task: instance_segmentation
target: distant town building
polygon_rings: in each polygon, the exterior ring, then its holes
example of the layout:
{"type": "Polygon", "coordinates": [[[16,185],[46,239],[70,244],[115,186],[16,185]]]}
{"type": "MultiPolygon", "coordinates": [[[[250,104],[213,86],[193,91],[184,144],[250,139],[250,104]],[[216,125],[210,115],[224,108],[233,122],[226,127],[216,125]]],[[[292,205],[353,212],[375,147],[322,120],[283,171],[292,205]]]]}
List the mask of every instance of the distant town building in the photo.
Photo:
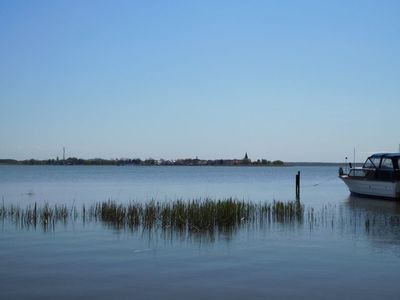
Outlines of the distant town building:
{"type": "Polygon", "coordinates": [[[246,152],[244,157],[242,161],[243,164],[250,164],[251,162],[251,161],[248,157],[248,156],[247,152],[246,152]]]}

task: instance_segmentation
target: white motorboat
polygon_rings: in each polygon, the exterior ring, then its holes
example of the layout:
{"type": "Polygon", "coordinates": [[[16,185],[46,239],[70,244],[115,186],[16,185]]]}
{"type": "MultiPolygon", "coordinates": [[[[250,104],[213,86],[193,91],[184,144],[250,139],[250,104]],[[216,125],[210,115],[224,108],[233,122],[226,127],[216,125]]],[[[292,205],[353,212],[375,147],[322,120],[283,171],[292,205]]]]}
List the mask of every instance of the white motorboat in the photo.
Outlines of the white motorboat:
{"type": "Polygon", "coordinates": [[[345,183],[352,194],[376,197],[393,198],[400,198],[400,153],[380,153],[369,156],[362,168],[350,168],[348,172],[344,172],[342,168],[339,169],[339,176],[345,183]]]}

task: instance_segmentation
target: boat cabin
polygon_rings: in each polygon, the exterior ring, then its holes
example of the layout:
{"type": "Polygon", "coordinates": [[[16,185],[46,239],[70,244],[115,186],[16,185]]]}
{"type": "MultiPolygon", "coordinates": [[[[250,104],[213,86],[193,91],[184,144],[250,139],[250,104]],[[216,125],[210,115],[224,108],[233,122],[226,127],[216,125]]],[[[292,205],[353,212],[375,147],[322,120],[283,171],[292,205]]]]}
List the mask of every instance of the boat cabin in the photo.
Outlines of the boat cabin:
{"type": "Polygon", "coordinates": [[[400,168],[400,153],[382,153],[380,154],[375,154],[369,157],[366,161],[363,166],[363,168],[381,169],[390,170],[399,170],[400,168]]]}
{"type": "Polygon", "coordinates": [[[400,180],[400,153],[379,153],[368,157],[363,166],[362,169],[352,169],[348,176],[363,177],[370,180],[389,181],[396,181],[400,180]]]}

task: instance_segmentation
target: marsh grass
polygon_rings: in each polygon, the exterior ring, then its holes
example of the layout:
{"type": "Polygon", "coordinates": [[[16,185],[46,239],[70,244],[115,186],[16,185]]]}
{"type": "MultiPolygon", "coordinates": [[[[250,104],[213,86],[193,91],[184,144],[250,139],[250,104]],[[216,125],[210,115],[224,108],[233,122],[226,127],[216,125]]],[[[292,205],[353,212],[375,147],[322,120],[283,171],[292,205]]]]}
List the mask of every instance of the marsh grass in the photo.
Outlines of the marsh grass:
{"type": "Polygon", "coordinates": [[[114,201],[108,201],[95,204],[89,211],[91,219],[99,220],[119,227],[123,226],[136,227],[141,227],[149,229],[156,228],[169,229],[178,231],[201,232],[207,231],[212,232],[216,230],[221,231],[229,230],[240,227],[245,224],[255,223],[276,222],[282,223],[291,222],[302,222],[304,213],[304,206],[297,201],[287,202],[275,201],[271,203],[254,203],[241,201],[231,198],[226,199],[216,200],[209,199],[186,201],[178,200],[170,202],[159,202],[151,201],[147,203],[143,203],[133,202],[126,205],[117,203],[114,201]]]}
{"type": "Polygon", "coordinates": [[[65,223],[72,219],[76,219],[81,215],[83,222],[87,220],[100,221],[117,228],[125,227],[150,229],[159,228],[166,230],[195,233],[200,232],[229,231],[236,229],[245,224],[252,224],[276,222],[280,223],[295,222],[301,222],[304,214],[304,206],[297,201],[291,201],[287,202],[275,201],[271,203],[255,203],[241,201],[231,198],[217,200],[209,199],[188,201],[178,200],[167,202],[161,202],[151,201],[146,203],[134,202],[126,204],[120,203],[110,200],[94,204],[87,210],[83,204],[80,214],[74,206],[70,209],[65,205],[50,205],[46,202],[43,206],[29,205],[24,209],[15,205],[6,206],[2,204],[0,208],[0,217],[9,219],[23,226],[35,226],[40,223],[44,228],[60,222],[65,223]]]}
{"type": "Polygon", "coordinates": [[[8,219],[21,226],[22,227],[35,227],[40,223],[44,229],[48,229],[50,225],[54,226],[57,222],[67,223],[70,218],[77,213],[76,211],[73,213],[68,209],[66,205],[56,205],[52,206],[47,203],[46,202],[43,206],[39,206],[35,203],[34,205],[29,205],[24,209],[17,205],[12,205],[6,206],[3,204],[0,209],[0,217],[3,219],[8,219]]]}
{"type": "Polygon", "coordinates": [[[324,204],[321,209],[316,210],[312,207],[305,208],[298,200],[285,202],[279,201],[255,203],[242,201],[232,198],[225,199],[197,199],[186,201],[181,199],[167,202],[140,202],[120,203],[110,200],[96,203],[87,207],[83,205],[80,211],[74,205],[70,208],[65,205],[51,205],[47,203],[40,205],[35,203],[22,208],[18,205],[5,205],[3,200],[0,206],[0,221],[10,221],[20,228],[28,228],[41,226],[44,231],[54,228],[57,223],[65,224],[76,221],[79,216],[83,222],[100,222],[114,229],[128,229],[132,231],[144,230],[150,232],[158,231],[166,238],[178,237],[185,238],[195,238],[213,240],[219,233],[228,236],[242,228],[254,229],[258,228],[283,225],[291,230],[306,225],[311,231],[323,227],[342,232],[346,231],[356,233],[363,231],[369,234],[381,234],[381,232],[400,232],[400,214],[383,214],[354,209],[350,211],[344,207],[328,204],[324,204]]]}

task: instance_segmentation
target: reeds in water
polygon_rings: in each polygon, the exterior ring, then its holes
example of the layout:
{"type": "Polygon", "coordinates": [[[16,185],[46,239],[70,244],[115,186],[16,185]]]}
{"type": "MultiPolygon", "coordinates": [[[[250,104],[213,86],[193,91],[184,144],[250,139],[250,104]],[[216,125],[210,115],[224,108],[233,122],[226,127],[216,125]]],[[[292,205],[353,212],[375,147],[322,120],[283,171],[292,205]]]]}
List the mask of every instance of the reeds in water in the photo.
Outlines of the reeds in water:
{"type": "Polygon", "coordinates": [[[26,228],[40,226],[45,230],[55,228],[55,224],[60,223],[64,224],[81,216],[82,222],[93,221],[100,222],[117,229],[125,228],[150,230],[155,229],[161,229],[164,236],[183,235],[215,236],[216,233],[230,233],[244,226],[258,226],[278,224],[286,225],[290,228],[296,224],[307,225],[312,231],[322,227],[352,232],[364,231],[370,234],[375,234],[379,235],[383,232],[399,233],[400,221],[400,215],[393,212],[383,214],[378,212],[362,210],[327,204],[323,205],[322,209],[315,210],[312,206],[306,209],[299,201],[278,201],[258,203],[241,201],[233,198],[225,199],[202,199],[186,201],[180,200],[165,202],[141,202],[119,203],[110,200],[96,203],[87,208],[83,205],[79,212],[73,204],[72,208],[63,205],[51,205],[46,203],[42,205],[32,204],[24,208],[17,205],[5,205],[3,200],[0,206],[0,220],[12,222],[18,226],[26,228]]]}
{"type": "Polygon", "coordinates": [[[56,205],[52,206],[47,203],[42,206],[39,206],[35,203],[33,206],[29,205],[24,209],[19,206],[15,205],[6,206],[3,204],[0,209],[0,217],[4,219],[9,219],[14,222],[24,227],[28,227],[32,226],[36,227],[37,224],[41,224],[45,229],[51,224],[55,224],[57,222],[61,222],[65,223],[72,217],[71,211],[73,210],[69,210],[66,205],[56,205]]]}
{"type": "MultiPolygon", "coordinates": [[[[145,229],[161,228],[165,230],[170,230],[194,232],[213,232],[217,230],[229,231],[245,224],[272,222],[277,222],[281,223],[299,221],[303,220],[304,206],[297,201],[291,201],[287,202],[275,201],[271,203],[256,203],[240,201],[232,198],[216,200],[211,199],[186,201],[178,200],[167,202],[158,202],[152,201],[145,203],[133,202],[125,204],[112,201],[99,202],[91,206],[87,212],[84,205],[81,212],[84,223],[86,219],[100,221],[118,228],[127,226],[131,228],[141,227],[145,229]]],[[[53,205],[45,204],[39,207],[36,203],[23,209],[14,205],[7,206],[3,204],[0,208],[0,217],[10,219],[24,226],[35,226],[40,223],[45,229],[51,224],[61,222],[65,223],[70,219],[76,218],[79,214],[75,207],[70,209],[65,205],[53,205]]]]}
{"type": "Polygon", "coordinates": [[[158,227],[166,229],[197,231],[204,231],[225,230],[234,228],[247,223],[270,222],[285,222],[302,221],[304,212],[304,206],[297,201],[289,202],[274,201],[268,204],[258,204],[250,202],[239,201],[231,198],[218,200],[211,199],[186,201],[178,200],[170,202],[157,202],[153,201],[146,203],[138,203],[134,202],[126,205],[118,204],[113,201],[109,201],[98,203],[90,210],[91,217],[118,226],[126,225],[132,227],[136,227],[141,226],[145,228],[151,228],[158,227]]]}

